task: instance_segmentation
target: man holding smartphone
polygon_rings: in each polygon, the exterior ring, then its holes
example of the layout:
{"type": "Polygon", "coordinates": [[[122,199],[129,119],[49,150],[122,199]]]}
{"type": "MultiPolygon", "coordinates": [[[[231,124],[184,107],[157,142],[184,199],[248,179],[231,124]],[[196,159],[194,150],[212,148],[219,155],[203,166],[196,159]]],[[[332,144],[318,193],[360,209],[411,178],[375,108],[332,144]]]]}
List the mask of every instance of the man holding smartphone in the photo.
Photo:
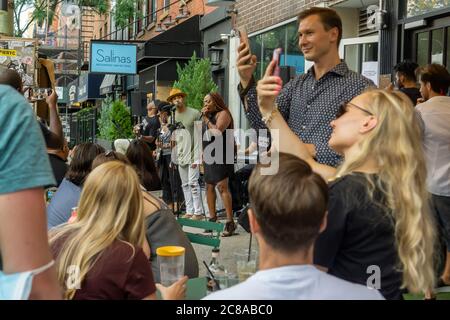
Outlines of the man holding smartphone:
{"type": "MultiPolygon", "coordinates": [[[[332,130],[330,123],[336,117],[340,104],[349,101],[367,88],[374,85],[370,80],[348,69],[346,63],[340,60],[338,49],[342,34],[342,21],[336,12],[332,9],[314,7],[301,12],[298,17],[299,25],[298,33],[299,39],[299,46],[306,60],[313,61],[315,65],[304,74],[299,75],[283,86],[280,81],[279,85],[281,92],[277,100],[278,108],[290,127],[308,146],[310,153],[314,155],[320,163],[337,166],[342,158],[328,147],[328,143],[332,130]]],[[[248,40],[244,34],[238,49],[237,67],[240,77],[239,92],[245,107],[246,115],[253,129],[261,129],[265,127],[257,102],[256,84],[253,75],[256,68],[256,56],[251,54],[248,40]]]]}

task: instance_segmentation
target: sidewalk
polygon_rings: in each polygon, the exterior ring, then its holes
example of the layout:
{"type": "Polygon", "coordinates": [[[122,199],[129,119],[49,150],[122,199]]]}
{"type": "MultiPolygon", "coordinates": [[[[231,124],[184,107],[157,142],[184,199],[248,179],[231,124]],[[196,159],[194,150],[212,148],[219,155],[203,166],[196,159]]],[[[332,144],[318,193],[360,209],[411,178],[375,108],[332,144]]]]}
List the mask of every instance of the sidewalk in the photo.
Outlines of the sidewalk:
{"type": "MultiPolygon", "coordinates": [[[[236,273],[236,264],[235,260],[234,253],[240,250],[248,249],[249,246],[250,234],[245,231],[239,224],[236,230],[236,234],[230,237],[221,237],[220,252],[220,258],[219,256],[220,263],[224,265],[229,272],[236,273]]],[[[196,244],[192,244],[196,253],[199,264],[199,277],[207,276],[207,271],[203,263],[203,259],[209,266],[211,260],[211,256],[212,248],[208,246],[196,244]]],[[[258,250],[257,244],[255,239],[253,236],[252,243],[252,249],[258,250]]]]}

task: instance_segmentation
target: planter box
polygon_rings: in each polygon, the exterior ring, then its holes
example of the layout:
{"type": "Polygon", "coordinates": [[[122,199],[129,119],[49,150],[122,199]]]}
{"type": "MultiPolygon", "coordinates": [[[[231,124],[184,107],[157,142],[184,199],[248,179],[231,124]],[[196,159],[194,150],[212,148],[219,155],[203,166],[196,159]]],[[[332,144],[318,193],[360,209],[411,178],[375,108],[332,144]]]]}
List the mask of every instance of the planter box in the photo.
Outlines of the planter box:
{"type": "Polygon", "coordinates": [[[96,138],[96,143],[100,145],[105,148],[106,151],[113,150],[113,141],[106,140],[98,138],[96,138]]]}

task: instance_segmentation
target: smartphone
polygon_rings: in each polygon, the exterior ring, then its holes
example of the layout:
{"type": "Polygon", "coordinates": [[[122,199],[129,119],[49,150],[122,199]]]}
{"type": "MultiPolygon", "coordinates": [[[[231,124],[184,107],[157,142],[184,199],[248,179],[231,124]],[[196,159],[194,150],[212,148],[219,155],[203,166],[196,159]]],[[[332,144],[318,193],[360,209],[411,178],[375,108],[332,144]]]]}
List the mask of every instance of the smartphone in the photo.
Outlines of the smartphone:
{"type": "MultiPolygon", "coordinates": [[[[246,43],[248,47],[249,52],[250,56],[252,54],[251,52],[249,40],[247,30],[245,26],[243,26],[238,29],[239,31],[240,42],[242,43],[246,43]]],[[[252,61],[247,61],[247,63],[250,63],[252,61]]]]}
{"type": "Polygon", "coordinates": [[[272,60],[274,60],[276,61],[276,65],[274,69],[273,76],[280,76],[280,57],[282,53],[282,48],[277,48],[273,51],[273,55],[272,60]]]}
{"type": "Polygon", "coordinates": [[[239,32],[240,42],[242,43],[244,42],[248,44],[249,46],[249,40],[247,30],[245,26],[243,26],[239,28],[239,32]]]}

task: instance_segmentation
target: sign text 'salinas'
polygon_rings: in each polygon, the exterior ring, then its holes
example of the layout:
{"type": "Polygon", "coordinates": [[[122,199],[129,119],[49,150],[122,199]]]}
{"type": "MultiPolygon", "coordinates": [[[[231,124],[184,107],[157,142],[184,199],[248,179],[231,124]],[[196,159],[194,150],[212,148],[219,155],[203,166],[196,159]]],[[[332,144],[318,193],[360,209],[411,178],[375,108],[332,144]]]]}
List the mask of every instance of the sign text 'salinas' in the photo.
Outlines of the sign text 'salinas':
{"type": "Polygon", "coordinates": [[[91,48],[90,71],[94,73],[119,74],[136,74],[137,70],[137,46],[134,44],[122,44],[103,42],[91,42],[91,48]]]}
{"type": "Polygon", "coordinates": [[[114,50],[106,51],[102,49],[98,49],[97,51],[97,55],[96,60],[99,62],[106,62],[123,63],[127,63],[131,65],[132,61],[130,57],[123,56],[119,56],[115,54],[114,50]]]}

